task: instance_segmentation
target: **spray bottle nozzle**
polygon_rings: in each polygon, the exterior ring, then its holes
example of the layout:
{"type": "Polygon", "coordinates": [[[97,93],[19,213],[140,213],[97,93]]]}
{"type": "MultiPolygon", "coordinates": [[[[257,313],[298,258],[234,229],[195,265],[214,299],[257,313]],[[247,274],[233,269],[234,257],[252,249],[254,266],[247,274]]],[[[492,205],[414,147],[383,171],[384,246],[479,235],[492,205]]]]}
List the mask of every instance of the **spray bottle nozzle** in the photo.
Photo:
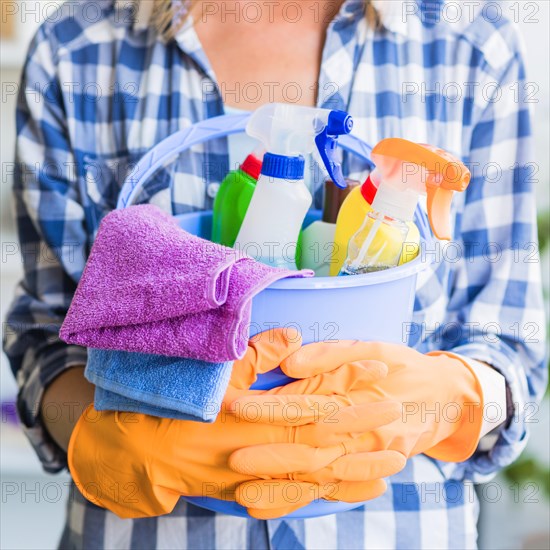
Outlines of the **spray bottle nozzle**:
{"type": "Polygon", "coordinates": [[[333,182],[340,188],[344,188],[347,186],[341,169],[341,165],[337,162],[336,152],[338,136],[350,133],[353,127],[353,119],[348,113],[339,110],[335,110],[330,112],[327,123],[323,131],[315,137],[315,142],[320,156],[333,182]]]}
{"type": "Polygon", "coordinates": [[[316,149],[332,180],[338,187],[345,188],[346,184],[341,169],[336,157],[336,149],[338,136],[351,133],[353,125],[352,117],[343,111],[312,108],[303,106],[272,103],[262,106],[253,113],[247,125],[247,133],[262,142],[269,153],[284,156],[304,156],[316,149]]]}
{"type": "Polygon", "coordinates": [[[326,133],[330,135],[338,135],[349,134],[353,128],[353,119],[347,112],[339,110],[334,110],[330,112],[326,128],[326,133]]]}
{"type": "Polygon", "coordinates": [[[372,157],[381,176],[382,183],[372,207],[389,213],[392,217],[412,219],[419,195],[426,195],[429,221],[436,237],[440,239],[451,240],[450,209],[454,191],[462,192],[467,188],[470,181],[470,172],[460,160],[444,150],[428,145],[415,143],[399,138],[389,138],[377,143],[372,152],[372,157]]]}

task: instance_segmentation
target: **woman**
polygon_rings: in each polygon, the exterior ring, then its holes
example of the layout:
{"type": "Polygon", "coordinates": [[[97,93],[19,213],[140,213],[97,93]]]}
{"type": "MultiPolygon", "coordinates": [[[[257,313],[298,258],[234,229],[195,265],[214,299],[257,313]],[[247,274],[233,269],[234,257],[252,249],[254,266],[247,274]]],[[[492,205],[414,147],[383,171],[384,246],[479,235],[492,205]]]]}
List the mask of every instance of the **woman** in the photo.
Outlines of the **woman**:
{"type": "MultiPolygon", "coordinates": [[[[86,350],[60,342],[56,335],[69,304],[100,219],[114,207],[121,182],[137,160],[161,139],[199,120],[276,101],[343,109],[355,116],[355,133],[371,144],[391,135],[437,145],[464,159],[473,173],[468,192],[454,200],[454,236],[463,254],[457,259],[444,257],[418,282],[415,321],[405,332],[416,351],[411,364],[428,351],[454,352],[483,383],[483,401],[507,404],[506,419],[466,462],[450,463],[419,454],[409,459],[404,470],[389,480],[389,491],[352,512],[303,521],[243,519],[215,514],[180,502],[172,515],[125,521],[83,499],[77,491],[70,503],[61,547],[316,548],[366,548],[475,547],[477,502],[469,481],[485,481],[518,456],[526,442],[525,402],[539,398],[545,386],[542,303],[538,262],[533,263],[531,245],[536,239],[527,90],[518,33],[505,17],[481,6],[446,19],[443,2],[337,0],[266,3],[210,1],[194,2],[68,1],[38,32],[29,51],[18,108],[18,159],[20,170],[15,182],[19,230],[25,258],[25,276],[10,314],[6,349],[21,386],[19,410],[29,436],[47,471],[58,471],[66,465],[65,451],[78,416],[72,408],[53,423],[43,411],[52,403],[63,411],[67,396],[83,410],[93,399],[93,388],[83,378],[86,350]],[[501,251],[496,262],[490,246],[501,251]],[[31,253],[45,249],[53,255],[31,253]]],[[[240,161],[247,144],[229,139],[209,142],[158,174],[140,200],[170,207],[177,213],[211,208],[218,184],[229,166],[240,161]],[[173,177],[173,193],[166,191],[173,177]]],[[[422,383],[436,395],[447,382],[436,368],[422,383]]],[[[344,165],[348,176],[363,177],[364,164],[348,157],[344,165]]],[[[395,397],[401,403],[420,400],[412,390],[395,397]]],[[[413,427],[402,421],[397,436],[406,439],[413,427]]],[[[398,360],[383,347],[388,363],[398,360]]],[[[320,185],[314,194],[320,206],[320,185]]]]}

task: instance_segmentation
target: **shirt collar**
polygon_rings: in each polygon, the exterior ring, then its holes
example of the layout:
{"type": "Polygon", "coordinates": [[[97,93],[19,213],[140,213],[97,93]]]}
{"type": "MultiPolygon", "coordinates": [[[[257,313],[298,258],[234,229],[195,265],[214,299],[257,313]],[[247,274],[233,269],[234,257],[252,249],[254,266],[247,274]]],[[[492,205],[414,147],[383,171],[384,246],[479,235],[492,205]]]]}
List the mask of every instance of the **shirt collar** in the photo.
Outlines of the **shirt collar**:
{"type": "Polygon", "coordinates": [[[416,0],[372,0],[373,6],[376,10],[383,26],[390,31],[407,36],[407,17],[410,17],[409,12],[411,11],[409,5],[416,4],[416,0]]]}
{"type": "MultiPolygon", "coordinates": [[[[415,0],[372,0],[372,3],[379,15],[382,25],[390,31],[403,35],[407,35],[407,14],[412,10],[407,6],[417,1],[415,0]]],[[[137,30],[145,30],[149,25],[155,2],[152,0],[115,0],[115,5],[116,9],[124,9],[133,4],[136,10],[136,15],[134,21],[134,28],[137,30]]],[[[358,0],[346,0],[342,9],[345,10],[350,4],[359,5],[358,0]]]]}

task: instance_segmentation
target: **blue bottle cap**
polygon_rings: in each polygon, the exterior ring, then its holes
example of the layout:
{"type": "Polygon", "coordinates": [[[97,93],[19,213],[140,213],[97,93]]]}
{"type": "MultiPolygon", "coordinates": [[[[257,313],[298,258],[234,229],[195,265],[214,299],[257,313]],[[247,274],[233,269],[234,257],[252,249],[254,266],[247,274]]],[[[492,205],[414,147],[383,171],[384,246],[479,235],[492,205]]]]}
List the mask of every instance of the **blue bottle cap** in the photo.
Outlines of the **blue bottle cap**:
{"type": "Polygon", "coordinates": [[[271,177],[286,180],[300,180],[304,178],[305,161],[303,156],[294,156],[292,157],[268,153],[264,155],[261,174],[271,177]]]}

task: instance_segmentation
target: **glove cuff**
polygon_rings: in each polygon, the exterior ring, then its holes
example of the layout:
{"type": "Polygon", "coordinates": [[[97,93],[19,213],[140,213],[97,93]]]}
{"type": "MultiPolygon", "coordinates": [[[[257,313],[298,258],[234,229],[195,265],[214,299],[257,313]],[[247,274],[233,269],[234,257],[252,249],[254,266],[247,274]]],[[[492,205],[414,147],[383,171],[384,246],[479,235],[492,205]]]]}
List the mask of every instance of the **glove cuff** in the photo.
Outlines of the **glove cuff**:
{"type": "Polygon", "coordinates": [[[462,412],[458,428],[452,435],[425,452],[426,455],[432,458],[449,462],[463,462],[472,456],[477,448],[482,432],[483,424],[484,398],[482,386],[477,374],[465,358],[451,352],[436,351],[425,354],[433,357],[446,356],[461,363],[472,375],[472,380],[464,381],[467,386],[463,394],[463,401],[461,405],[462,412]]]}
{"type": "Polygon", "coordinates": [[[98,506],[106,508],[121,518],[134,518],[158,516],[171,512],[179,499],[179,494],[158,483],[155,477],[155,469],[150,466],[147,448],[153,442],[156,421],[150,416],[134,413],[119,413],[111,411],[97,411],[91,403],[76,423],[70,438],[67,456],[70,473],[78,489],[86,499],[98,506]]]}
{"type": "Polygon", "coordinates": [[[104,507],[92,494],[89,494],[86,488],[90,484],[81,479],[79,474],[80,470],[76,464],[78,461],[77,455],[79,450],[77,441],[88,416],[93,409],[93,403],[90,403],[84,410],[75,425],[71,434],[67,451],[67,457],[68,467],[73,481],[77,488],[85,498],[97,506],[104,507]]]}

